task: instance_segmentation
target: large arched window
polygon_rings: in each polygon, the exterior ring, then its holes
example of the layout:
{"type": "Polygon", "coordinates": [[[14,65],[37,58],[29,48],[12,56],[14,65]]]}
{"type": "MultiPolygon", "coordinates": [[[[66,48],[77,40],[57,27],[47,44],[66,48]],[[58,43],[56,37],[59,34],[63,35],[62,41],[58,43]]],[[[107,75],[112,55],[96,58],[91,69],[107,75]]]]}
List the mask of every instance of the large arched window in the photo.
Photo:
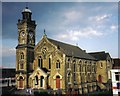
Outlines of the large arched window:
{"type": "Polygon", "coordinates": [[[22,51],[20,54],[20,59],[24,59],[24,53],[22,51]]]}
{"type": "Polygon", "coordinates": [[[56,68],[59,69],[60,67],[60,61],[58,59],[56,63],[56,68]]]}
{"type": "Polygon", "coordinates": [[[38,58],[38,66],[41,68],[43,68],[43,62],[41,56],[38,58]]]}

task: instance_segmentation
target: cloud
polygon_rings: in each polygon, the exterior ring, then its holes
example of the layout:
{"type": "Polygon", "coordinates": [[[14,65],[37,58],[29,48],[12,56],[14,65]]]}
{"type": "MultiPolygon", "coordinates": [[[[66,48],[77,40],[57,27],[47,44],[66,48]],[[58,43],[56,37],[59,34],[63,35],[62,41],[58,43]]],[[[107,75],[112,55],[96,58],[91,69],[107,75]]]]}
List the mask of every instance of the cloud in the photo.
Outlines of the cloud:
{"type": "Polygon", "coordinates": [[[72,22],[80,19],[82,15],[82,13],[77,10],[71,10],[69,11],[68,11],[63,14],[65,16],[65,20],[66,18],[67,20],[72,21],[72,22]]]}
{"type": "Polygon", "coordinates": [[[71,39],[73,41],[79,41],[80,38],[86,38],[99,37],[103,35],[105,35],[101,32],[97,31],[97,30],[90,27],[86,28],[85,28],[77,30],[66,30],[66,32],[58,34],[57,36],[56,34],[56,37],[62,40],[66,41],[71,39]]]}
{"type": "Polygon", "coordinates": [[[117,25],[113,25],[109,28],[112,30],[117,30],[118,28],[118,26],[117,25]]]}
{"type": "Polygon", "coordinates": [[[14,56],[16,51],[15,48],[11,48],[4,46],[2,46],[2,51],[1,49],[2,53],[2,56],[14,56]]]}
{"type": "Polygon", "coordinates": [[[104,15],[99,15],[91,17],[89,17],[89,20],[93,20],[94,22],[94,20],[98,22],[105,20],[112,16],[112,14],[102,14],[104,15]]]}

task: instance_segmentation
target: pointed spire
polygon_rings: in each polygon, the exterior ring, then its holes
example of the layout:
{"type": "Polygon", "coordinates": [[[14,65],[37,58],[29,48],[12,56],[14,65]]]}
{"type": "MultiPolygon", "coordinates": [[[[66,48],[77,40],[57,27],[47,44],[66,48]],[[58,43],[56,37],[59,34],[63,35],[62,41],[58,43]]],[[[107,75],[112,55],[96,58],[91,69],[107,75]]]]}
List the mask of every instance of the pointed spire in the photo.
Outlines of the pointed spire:
{"type": "Polygon", "coordinates": [[[45,30],[44,28],[44,36],[47,36],[45,30]]]}

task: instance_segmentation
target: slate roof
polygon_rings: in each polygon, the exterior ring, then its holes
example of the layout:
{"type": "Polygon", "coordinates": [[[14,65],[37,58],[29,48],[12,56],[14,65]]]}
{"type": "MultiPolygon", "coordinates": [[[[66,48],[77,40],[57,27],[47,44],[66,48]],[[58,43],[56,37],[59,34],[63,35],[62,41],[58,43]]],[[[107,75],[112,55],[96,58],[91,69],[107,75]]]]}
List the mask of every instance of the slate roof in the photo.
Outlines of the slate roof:
{"type": "Polygon", "coordinates": [[[88,54],[89,53],[84,52],[84,50],[83,50],[77,46],[72,45],[68,44],[58,41],[48,38],[47,38],[50,42],[57,46],[58,49],[68,56],[71,56],[79,58],[84,59],[97,60],[95,58],[88,54]]]}
{"type": "Polygon", "coordinates": [[[117,69],[115,68],[120,69],[120,58],[114,58],[113,60],[114,64],[113,65],[113,69],[117,69]]]}
{"type": "Polygon", "coordinates": [[[98,52],[88,53],[97,59],[98,60],[106,60],[109,55],[110,57],[109,53],[105,53],[105,51],[100,51],[102,52],[98,52]]]}
{"type": "Polygon", "coordinates": [[[41,68],[45,73],[50,72],[47,68],[41,68]]]}

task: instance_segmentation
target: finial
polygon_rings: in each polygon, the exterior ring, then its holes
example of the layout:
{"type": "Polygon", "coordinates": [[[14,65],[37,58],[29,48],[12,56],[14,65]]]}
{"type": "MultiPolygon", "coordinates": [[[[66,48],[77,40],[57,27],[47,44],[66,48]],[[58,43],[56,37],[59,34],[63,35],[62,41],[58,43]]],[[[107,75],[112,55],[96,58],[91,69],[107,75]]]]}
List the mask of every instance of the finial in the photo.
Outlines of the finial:
{"type": "Polygon", "coordinates": [[[44,28],[44,36],[47,36],[45,30],[44,28]]]}

